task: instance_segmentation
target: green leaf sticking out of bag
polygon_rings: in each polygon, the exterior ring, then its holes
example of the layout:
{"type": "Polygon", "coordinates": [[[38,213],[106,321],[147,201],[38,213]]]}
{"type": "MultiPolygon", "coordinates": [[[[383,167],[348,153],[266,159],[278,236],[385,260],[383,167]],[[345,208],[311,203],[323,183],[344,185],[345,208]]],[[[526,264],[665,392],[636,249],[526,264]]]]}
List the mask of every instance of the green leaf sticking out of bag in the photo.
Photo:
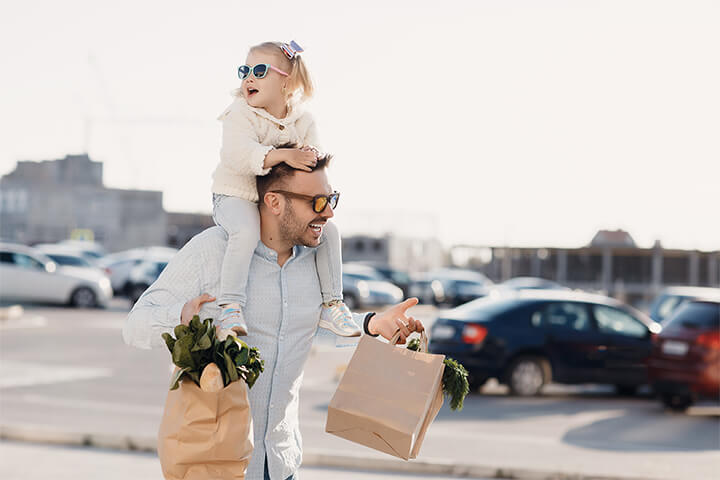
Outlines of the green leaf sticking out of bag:
{"type": "MultiPolygon", "coordinates": [[[[446,357],[444,361],[445,368],[443,373],[442,384],[443,392],[445,396],[450,398],[450,406],[453,411],[462,410],[464,401],[469,391],[468,373],[464,366],[452,358],[446,357]]],[[[420,347],[420,339],[414,338],[408,342],[407,349],[415,351],[419,351],[420,347]]]]}
{"type": "Polygon", "coordinates": [[[241,378],[252,388],[255,382],[264,369],[264,362],[260,357],[258,349],[249,347],[246,343],[231,336],[222,341],[217,338],[213,320],[208,318],[203,321],[195,315],[188,325],[179,325],[174,329],[175,339],[170,333],[163,333],[162,337],[171,353],[173,362],[178,368],[171,379],[170,390],[178,389],[181,379],[187,378],[199,385],[202,372],[208,364],[215,363],[221,371],[225,387],[241,378]]]}

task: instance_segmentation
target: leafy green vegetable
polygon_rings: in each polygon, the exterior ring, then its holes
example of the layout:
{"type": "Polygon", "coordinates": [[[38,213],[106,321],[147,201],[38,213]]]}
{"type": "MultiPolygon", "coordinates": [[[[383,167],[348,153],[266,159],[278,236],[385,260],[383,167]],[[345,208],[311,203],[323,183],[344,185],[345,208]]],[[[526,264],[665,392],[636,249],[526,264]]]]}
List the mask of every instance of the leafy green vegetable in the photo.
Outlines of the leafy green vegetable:
{"type": "MultiPolygon", "coordinates": [[[[453,411],[462,410],[465,397],[469,392],[468,372],[462,365],[452,358],[446,357],[444,361],[445,368],[443,373],[442,384],[443,392],[445,396],[450,398],[450,406],[453,411]]],[[[414,351],[419,351],[420,347],[420,339],[414,338],[408,342],[407,348],[414,351]]]]}
{"type": "Polygon", "coordinates": [[[215,363],[221,371],[225,386],[241,378],[252,388],[255,382],[264,369],[264,362],[260,357],[258,349],[249,347],[246,343],[231,336],[222,341],[217,338],[213,320],[208,318],[202,322],[198,316],[194,316],[189,325],[179,325],[174,329],[175,339],[170,333],[163,333],[162,337],[171,353],[173,362],[179,368],[171,378],[170,390],[178,389],[180,380],[187,378],[198,384],[203,370],[209,363],[215,363]]]}

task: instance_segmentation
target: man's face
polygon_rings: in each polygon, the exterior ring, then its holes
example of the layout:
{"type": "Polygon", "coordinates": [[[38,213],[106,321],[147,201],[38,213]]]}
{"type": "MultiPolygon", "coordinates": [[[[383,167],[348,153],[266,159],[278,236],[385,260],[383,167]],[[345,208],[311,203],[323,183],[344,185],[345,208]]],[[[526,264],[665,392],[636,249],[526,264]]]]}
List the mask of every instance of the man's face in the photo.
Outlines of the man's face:
{"type": "MultiPolygon", "coordinates": [[[[290,242],[294,245],[302,245],[310,247],[318,247],[323,228],[329,219],[335,215],[329,204],[321,213],[315,213],[309,200],[301,199],[285,195],[281,195],[284,201],[284,207],[279,219],[279,230],[283,239],[290,242]]],[[[311,197],[321,194],[331,194],[332,190],[327,179],[325,168],[310,172],[296,171],[294,175],[282,189],[291,192],[306,195],[311,197]]]]}

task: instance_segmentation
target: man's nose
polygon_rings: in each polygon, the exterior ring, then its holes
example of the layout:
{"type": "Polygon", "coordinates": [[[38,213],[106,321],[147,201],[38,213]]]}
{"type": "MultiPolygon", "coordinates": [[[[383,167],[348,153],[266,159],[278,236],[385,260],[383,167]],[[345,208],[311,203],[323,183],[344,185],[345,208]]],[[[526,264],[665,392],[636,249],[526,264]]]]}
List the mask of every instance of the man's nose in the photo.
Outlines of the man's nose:
{"type": "Polygon", "coordinates": [[[334,211],[329,202],[321,214],[324,219],[329,219],[333,217],[334,217],[334,211]]]}

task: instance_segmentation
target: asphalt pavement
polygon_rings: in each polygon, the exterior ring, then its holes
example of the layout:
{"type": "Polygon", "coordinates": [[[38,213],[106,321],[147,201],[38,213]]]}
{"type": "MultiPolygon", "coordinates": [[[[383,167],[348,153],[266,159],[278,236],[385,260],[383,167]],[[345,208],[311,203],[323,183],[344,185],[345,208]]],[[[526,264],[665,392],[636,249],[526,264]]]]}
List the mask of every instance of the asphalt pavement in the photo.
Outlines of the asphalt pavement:
{"type": "MultiPolygon", "coordinates": [[[[430,428],[417,461],[404,462],[323,432],[328,403],[353,349],[318,343],[309,359],[301,395],[301,423],[305,455],[304,478],[329,478],[343,468],[342,478],[393,478],[389,472],[413,478],[429,473],[481,478],[581,478],[716,479],[720,466],[720,421],[711,411],[699,409],[688,414],[674,414],[666,411],[650,396],[618,397],[610,387],[585,385],[574,387],[549,386],[542,398],[508,398],[505,387],[489,384],[482,393],[469,396],[462,412],[451,412],[446,404],[430,428]]],[[[128,306],[118,301],[108,310],[78,310],[58,308],[26,308],[22,317],[0,321],[0,436],[7,439],[98,445],[115,449],[146,448],[152,451],[169,379],[169,353],[163,349],[146,351],[124,346],[120,333],[128,306]]],[[[153,453],[148,454],[34,445],[7,441],[0,444],[2,467],[0,478],[23,478],[12,467],[22,459],[55,457],[71,466],[85,462],[93,475],[72,478],[94,478],[105,462],[126,462],[125,472],[148,468],[129,478],[145,478],[160,470],[153,453]]],[[[430,325],[435,312],[422,306],[412,313],[430,325]]]]}

